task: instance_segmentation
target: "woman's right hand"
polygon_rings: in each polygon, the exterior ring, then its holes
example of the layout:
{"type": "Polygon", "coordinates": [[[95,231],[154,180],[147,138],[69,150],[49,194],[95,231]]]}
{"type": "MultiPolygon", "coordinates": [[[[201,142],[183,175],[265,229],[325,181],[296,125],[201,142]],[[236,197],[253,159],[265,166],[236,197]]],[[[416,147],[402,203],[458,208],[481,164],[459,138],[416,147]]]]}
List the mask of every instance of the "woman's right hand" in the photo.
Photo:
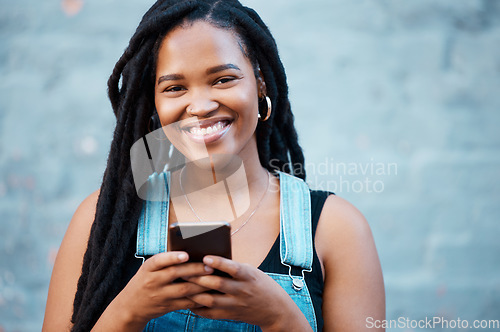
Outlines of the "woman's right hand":
{"type": "Polygon", "coordinates": [[[135,275],[111,303],[101,317],[92,331],[106,330],[107,324],[99,324],[109,320],[104,316],[114,317],[115,324],[117,317],[121,318],[124,326],[131,330],[142,330],[150,320],[175,310],[200,307],[187,297],[204,292],[207,288],[188,282],[172,282],[176,279],[211,274],[213,269],[201,263],[188,263],[188,254],[184,252],[166,252],[155,255],[144,262],[135,275]]]}

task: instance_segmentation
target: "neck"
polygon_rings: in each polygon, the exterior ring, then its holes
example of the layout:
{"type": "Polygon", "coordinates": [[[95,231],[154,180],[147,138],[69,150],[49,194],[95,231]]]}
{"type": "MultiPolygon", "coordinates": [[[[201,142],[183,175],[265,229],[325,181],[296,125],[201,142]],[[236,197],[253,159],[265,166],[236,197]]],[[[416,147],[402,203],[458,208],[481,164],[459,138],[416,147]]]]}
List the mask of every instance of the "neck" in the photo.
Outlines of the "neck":
{"type": "Polygon", "coordinates": [[[219,194],[226,195],[226,193],[220,193],[216,191],[211,192],[210,187],[217,188],[213,185],[223,182],[227,183],[232,192],[247,190],[263,179],[267,179],[267,170],[263,168],[260,164],[256,165],[252,160],[238,160],[222,168],[218,168],[216,163],[211,163],[211,168],[202,168],[193,163],[187,164],[183,170],[179,173],[180,181],[182,181],[182,188],[187,194],[202,189],[208,190],[211,194],[219,194]]]}
{"type": "MultiPolygon", "coordinates": [[[[188,162],[180,174],[182,174],[182,182],[184,191],[188,193],[208,188],[221,181],[227,180],[231,187],[231,191],[238,191],[246,189],[251,189],[257,183],[267,178],[267,171],[260,163],[256,143],[254,140],[254,144],[251,144],[243,149],[240,154],[232,156],[224,155],[213,155],[201,161],[188,162]]],[[[212,193],[217,195],[217,192],[212,193]]]]}
{"type": "Polygon", "coordinates": [[[175,206],[175,212],[179,220],[220,220],[233,221],[241,217],[249,218],[247,214],[253,214],[258,207],[258,203],[262,200],[269,188],[270,179],[268,171],[261,166],[256,147],[249,151],[254,153],[242,153],[232,158],[220,156],[213,156],[204,161],[196,161],[188,163],[181,171],[174,172],[172,179],[172,202],[175,206]]]}

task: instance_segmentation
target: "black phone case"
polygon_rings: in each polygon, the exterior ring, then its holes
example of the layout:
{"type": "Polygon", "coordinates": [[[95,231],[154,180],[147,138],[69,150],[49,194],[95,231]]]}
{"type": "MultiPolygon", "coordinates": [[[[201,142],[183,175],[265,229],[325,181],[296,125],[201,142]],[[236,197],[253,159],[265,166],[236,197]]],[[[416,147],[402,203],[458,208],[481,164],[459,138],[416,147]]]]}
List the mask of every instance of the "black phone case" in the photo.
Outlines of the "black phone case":
{"type": "MultiPolygon", "coordinates": [[[[204,222],[199,222],[195,223],[176,223],[170,226],[169,231],[170,251],[184,251],[188,253],[190,262],[202,262],[204,256],[209,255],[215,255],[231,259],[231,244],[230,227],[229,223],[223,222],[218,223],[204,222]]],[[[231,278],[229,274],[215,269],[213,275],[231,278]]]]}
{"type": "Polygon", "coordinates": [[[207,255],[216,255],[231,259],[231,246],[230,227],[228,223],[220,223],[217,227],[217,223],[208,223],[200,222],[198,223],[178,223],[171,225],[169,233],[170,237],[170,250],[175,251],[186,251],[189,255],[190,261],[197,262],[202,262],[203,257],[207,255]]]}

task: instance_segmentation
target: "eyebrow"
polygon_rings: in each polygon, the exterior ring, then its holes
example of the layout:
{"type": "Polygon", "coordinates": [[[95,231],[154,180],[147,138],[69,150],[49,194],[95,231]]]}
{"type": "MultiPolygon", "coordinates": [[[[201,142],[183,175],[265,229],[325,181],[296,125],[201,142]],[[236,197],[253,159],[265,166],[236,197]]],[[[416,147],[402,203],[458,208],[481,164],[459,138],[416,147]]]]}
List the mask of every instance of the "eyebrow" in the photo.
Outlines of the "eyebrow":
{"type": "Polygon", "coordinates": [[[217,66],[207,69],[206,73],[208,74],[212,74],[229,69],[234,69],[240,71],[242,70],[237,66],[229,63],[230,64],[226,64],[217,66]]]}
{"type": "Polygon", "coordinates": [[[164,75],[160,77],[159,78],[157,83],[158,85],[163,82],[166,81],[171,81],[180,80],[185,78],[183,75],[179,74],[167,74],[169,75],[164,75]]]}
{"type": "MultiPolygon", "coordinates": [[[[218,66],[212,67],[206,70],[207,75],[213,74],[222,71],[229,69],[234,69],[240,71],[242,70],[237,66],[229,63],[229,64],[220,65],[218,66]]],[[[185,76],[180,74],[170,74],[159,77],[157,84],[159,84],[165,81],[170,81],[181,80],[185,78],[185,76]]]]}

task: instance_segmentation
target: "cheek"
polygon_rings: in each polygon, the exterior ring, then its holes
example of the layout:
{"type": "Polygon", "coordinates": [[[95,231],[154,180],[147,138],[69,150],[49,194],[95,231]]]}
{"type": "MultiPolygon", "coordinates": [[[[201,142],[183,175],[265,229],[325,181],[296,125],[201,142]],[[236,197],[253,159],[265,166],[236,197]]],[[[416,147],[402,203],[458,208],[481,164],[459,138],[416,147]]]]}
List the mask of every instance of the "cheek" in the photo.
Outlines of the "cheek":
{"type": "Polygon", "coordinates": [[[174,123],[174,122],[178,121],[184,109],[183,105],[176,99],[162,97],[161,95],[159,96],[155,96],[155,105],[160,119],[163,126],[174,123]]]}
{"type": "Polygon", "coordinates": [[[257,92],[247,89],[237,89],[236,91],[226,98],[225,105],[237,113],[239,117],[242,117],[246,119],[252,119],[257,116],[258,108],[258,101],[257,92]]]}

